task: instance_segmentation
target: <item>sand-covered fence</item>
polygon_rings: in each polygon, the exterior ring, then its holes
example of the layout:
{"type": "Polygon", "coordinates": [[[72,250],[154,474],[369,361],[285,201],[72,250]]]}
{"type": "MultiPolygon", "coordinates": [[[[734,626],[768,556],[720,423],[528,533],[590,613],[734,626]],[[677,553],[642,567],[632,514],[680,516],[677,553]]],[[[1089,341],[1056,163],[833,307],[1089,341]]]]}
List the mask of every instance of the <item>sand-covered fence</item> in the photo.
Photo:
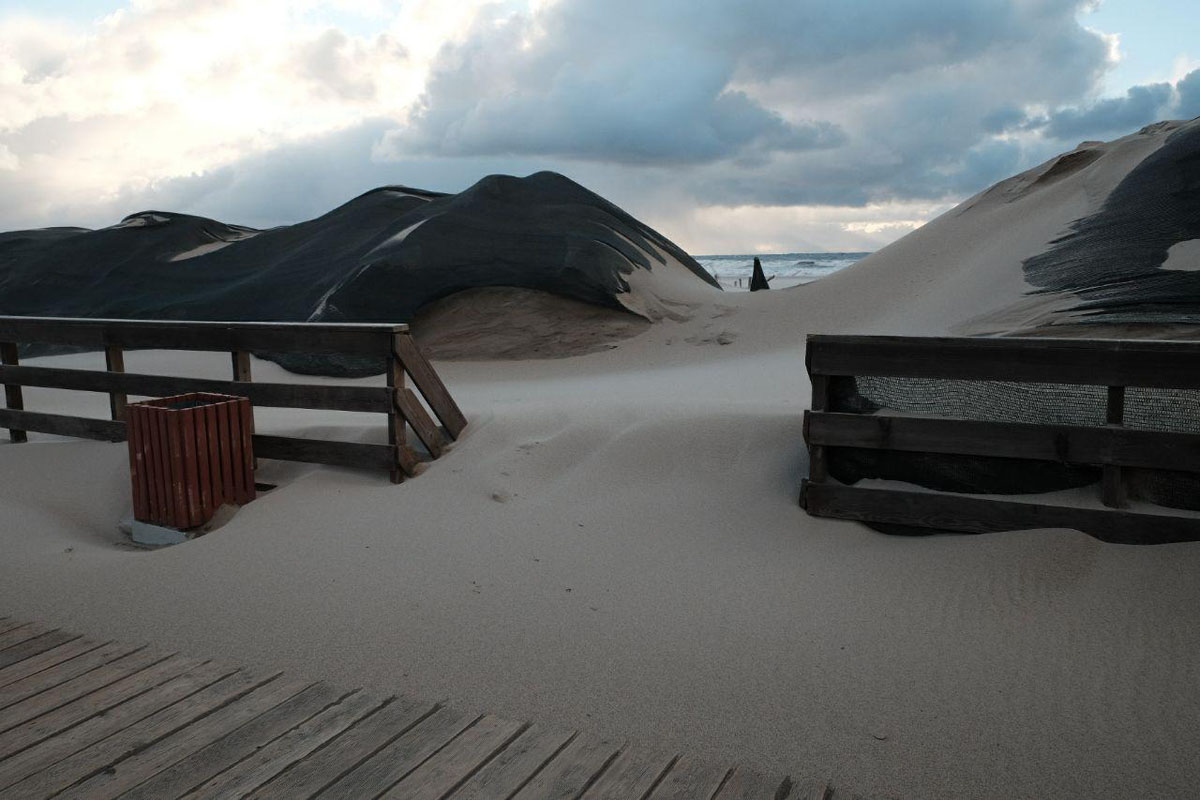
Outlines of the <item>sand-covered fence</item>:
{"type": "Polygon", "coordinates": [[[25,441],[27,431],[114,441],[126,440],[125,404],[128,394],[149,397],[198,392],[247,396],[254,406],[369,412],[386,415],[388,444],[376,444],[254,434],[253,445],[257,457],[390,470],[394,482],[415,474],[422,455],[407,442],[405,425],[410,426],[432,459],[440,455],[447,439],[458,438],[467,421],[434,369],[412,339],[407,325],[245,322],[148,321],[0,316],[0,382],[5,386],[6,408],[0,410],[0,427],[8,427],[12,441],[25,441]],[[386,363],[386,387],[298,383],[265,383],[252,381],[249,354],[258,352],[377,358],[386,363]],[[128,349],[152,349],[230,352],[232,380],[125,373],[123,352],[128,349]],[[24,409],[23,386],[106,393],[110,395],[111,420],[41,413],[24,409]],[[26,366],[19,365],[20,346],[33,344],[95,349],[106,353],[106,371],[26,366]],[[433,415],[406,384],[406,376],[412,380],[433,415]]]}
{"type": "Polygon", "coordinates": [[[1074,528],[1115,543],[1161,543],[1199,540],[1200,438],[1195,415],[1200,402],[1200,343],[1180,342],[1056,339],[809,336],[805,359],[813,388],[812,411],[805,413],[805,436],[810,449],[810,474],[800,500],[810,514],[861,520],[886,527],[979,532],[1050,527],[1074,528]],[[871,479],[919,485],[927,491],[889,485],[853,485],[871,479]],[[1099,483],[1101,504],[1079,489],[1099,483]],[[1001,501],[993,495],[1023,495],[1001,501]]]}

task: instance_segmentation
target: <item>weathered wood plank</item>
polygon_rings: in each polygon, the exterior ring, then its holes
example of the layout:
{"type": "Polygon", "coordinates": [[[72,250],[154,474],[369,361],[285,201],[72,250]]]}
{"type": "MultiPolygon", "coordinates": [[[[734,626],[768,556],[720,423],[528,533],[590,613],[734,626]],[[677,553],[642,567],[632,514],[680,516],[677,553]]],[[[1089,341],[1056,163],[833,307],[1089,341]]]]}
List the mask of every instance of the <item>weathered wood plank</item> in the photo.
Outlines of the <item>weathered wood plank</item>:
{"type": "Polygon", "coordinates": [[[402,365],[393,349],[389,348],[386,360],[385,378],[388,391],[393,395],[393,406],[387,410],[387,428],[388,444],[393,448],[394,462],[389,469],[392,483],[401,483],[406,475],[413,475],[415,457],[406,461],[404,451],[407,447],[407,436],[404,419],[398,413],[394,398],[397,393],[403,391],[405,379],[402,365]]]}
{"type": "Polygon", "coordinates": [[[444,445],[444,441],[441,431],[426,411],[414,393],[407,389],[400,389],[395,392],[395,400],[396,406],[404,420],[412,427],[417,436],[434,458],[441,457],[444,445]]]}
{"type": "MultiPolygon", "coordinates": [[[[95,669],[128,656],[139,648],[127,645],[113,644],[102,646],[96,644],[89,648],[88,656],[67,661],[62,658],[53,669],[38,669],[19,679],[7,682],[0,690],[0,709],[56,687],[95,669]]],[[[5,670],[21,667],[45,655],[55,653],[59,646],[55,646],[31,658],[13,665],[5,670]]],[[[56,631],[46,636],[62,642],[68,641],[72,634],[60,631],[56,631]]]]}
{"type": "MultiPolygon", "coordinates": [[[[105,356],[107,373],[124,373],[124,360],[122,347],[110,345],[105,348],[105,356]]],[[[112,420],[124,420],[126,407],[128,401],[125,393],[117,392],[110,392],[110,412],[112,420]]]]}
{"type": "MultiPolygon", "coordinates": [[[[20,386],[5,383],[5,399],[6,409],[18,411],[24,408],[22,390],[20,386]]],[[[0,365],[17,365],[19,362],[17,342],[13,341],[0,341],[0,365]]],[[[9,427],[9,433],[10,441],[14,443],[22,443],[27,441],[26,431],[9,427]]]]}
{"type": "MultiPolygon", "coordinates": [[[[108,643],[93,648],[78,657],[62,661],[50,669],[36,671],[23,680],[35,681],[44,690],[68,681],[99,667],[125,657],[141,648],[119,643],[108,643]]],[[[34,658],[38,658],[47,653],[53,652],[57,647],[39,652],[30,659],[20,661],[4,668],[4,674],[8,674],[8,670],[23,666],[34,658]]]]}
{"type": "Polygon", "coordinates": [[[777,775],[768,776],[738,766],[734,769],[712,800],[784,800],[790,796],[793,786],[789,777],[777,775]]]}
{"type": "Polygon", "coordinates": [[[382,706],[384,698],[364,692],[356,692],[320,713],[187,794],[185,800],[221,800],[232,797],[242,797],[274,778],[290,766],[304,758],[382,706]]]}
{"type": "Polygon", "coordinates": [[[0,409],[0,427],[18,427],[23,430],[40,432],[69,437],[91,439],[113,442],[125,441],[125,422],[32,412],[0,409]]]}
{"type": "Polygon", "coordinates": [[[410,730],[437,710],[436,705],[399,698],[358,722],[321,749],[299,762],[256,790],[250,797],[256,800],[290,800],[294,798],[314,796],[410,730]]]}
{"type": "Polygon", "coordinates": [[[453,800],[508,800],[514,793],[528,782],[572,740],[575,734],[564,730],[548,730],[534,725],[520,735],[493,759],[477,772],[453,794],[453,800]]]}
{"type": "Polygon", "coordinates": [[[321,793],[321,798],[353,800],[364,797],[378,797],[394,785],[474,722],[476,718],[465,713],[443,707],[424,720],[351,771],[321,793]]]}
{"type": "Polygon", "coordinates": [[[513,800],[573,800],[592,784],[617,757],[622,747],[620,743],[578,735],[547,764],[514,796],[513,800]]]}
{"type": "Polygon", "coordinates": [[[10,665],[0,670],[0,688],[14,682],[48,670],[64,662],[101,647],[104,643],[79,637],[72,634],[60,631],[57,635],[65,638],[63,643],[50,649],[15,664],[10,665]]]}
{"type": "Polygon", "coordinates": [[[679,758],[668,773],[659,783],[647,800],[694,800],[694,798],[712,798],[724,782],[731,769],[706,763],[685,755],[679,758]]]}
{"type": "Polygon", "coordinates": [[[809,335],[806,356],[810,374],[1021,381],[1062,384],[1172,388],[1200,388],[1200,344],[1192,342],[1161,342],[1142,340],[1091,340],[1026,338],[847,336],[809,335]]]}
{"type": "Polygon", "coordinates": [[[0,635],[0,651],[50,632],[52,629],[39,623],[24,623],[0,635]]]}
{"type": "Polygon", "coordinates": [[[60,637],[47,635],[52,632],[48,631],[37,636],[29,638],[17,644],[12,645],[0,651],[0,669],[13,665],[51,649],[61,642],[60,637]]]}
{"type": "MultiPolygon", "coordinates": [[[[46,739],[35,745],[6,756],[0,762],[0,791],[56,764],[66,758],[169,707],[173,704],[232,675],[237,670],[212,663],[208,663],[107,710],[104,715],[95,716],[51,738],[46,739]]],[[[30,796],[38,796],[34,787],[26,786],[30,796]]]]}
{"type": "MultiPolygon", "coordinates": [[[[1105,463],[1102,473],[1102,501],[1107,506],[1115,508],[1123,508],[1128,506],[1125,483],[1121,467],[1111,463],[1105,463]]],[[[1112,426],[1107,430],[1114,430],[1123,425],[1125,401],[1125,386],[1109,386],[1107,392],[1106,417],[1107,425],[1112,426]]]]}
{"type": "MultiPolygon", "coordinates": [[[[53,710],[30,719],[18,726],[0,734],[0,758],[32,746],[96,715],[101,714],[127,700],[145,692],[200,665],[198,660],[174,656],[57,707],[53,710]]],[[[46,691],[42,696],[58,694],[55,688],[46,691]]]]}
{"type": "Polygon", "coordinates": [[[113,373],[89,370],[28,366],[0,366],[0,381],[18,385],[104,393],[118,392],[133,395],[155,397],[199,392],[245,396],[256,406],[372,412],[387,412],[392,406],[391,393],[384,387],[289,383],[243,383],[227,380],[134,373],[113,373]]]}
{"type": "MultiPolygon", "coordinates": [[[[178,750],[185,756],[120,796],[126,800],[155,800],[180,797],[237,763],[332,704],[338,701],[340,692],[325,684],[314,684],[211,743],[192,751],[178,750]]],[[[171,747],[170,742],[165,741],[153,746],[143,755],[153,758],[155,749],[171,747]]],[[[122,764],[117,768],[126,772],[128,768],[122,764]]],[[[110,791],[109,796],[115,796],[118,792],[110,791]]]]}
{"type": "Polygon", "coordinates": [[[385,352],[394,334],[407,331],[407,325],[199,321],[154,321],[0,316],[0,341],[23,343],[49,343],[101,348],[111,345],[132,349],[167,349],[221,351],[257,351],[371,355],[385,352]]]}
{"type": "Polygon", "coordinates": [[[673,766],[676,757],[668,753],[637,748],[626,747],[596,781],[582,796],[580,800],[626,800],[630,798],[643,798],[654,788],[673,766]]]}
{"type": "Polygon", "coordinates": [[[304,682],[280,679],[270,682],[165,736],[148,742],[132,754],[125,753],[102,764],[99,772],[66,790],[59,796],[60,800],[107,800],[130,790],[144,781],[288,700],[307,688],[304,682]]]}
{"type": "Polygon", "coordinates": [[[1171,433],[1126,428],[1052,425],[964,420],[943,418],[824,412],[805,412],[805,428],[808,443],[818,445],[1030,459],[1096,465],[1109,464],[1200,472],[1200,435],[1171,433]]]}
{"type": "Polygon", "coordinates": [[[231,353],[232,379],[236,382],[251,382],[252,378],[251,357],[249,352],[243,351],[235,351],[231,353]]]}
{"type": "Polygon", "coordinates": [[[310,439],[257,434],[253,436],[254,453],[261,458],[278,459],[352,467],[390,470],[394,461],[393,448],[387,445],[310,439]]]}
{"type": "Polygon", "coordinates": [[[788,800],[832,800],[833,796],[833,789],[829,785],[822,782],[810,782],[795,786],[788,797],[788,800]]]}
{"type": "Polygon", "coordinates": [[[409,774],[382,796],[383,800],[440,800],[462,783],[491,758],[506,747],[526,727],[522,724],[501,719],[488,715],[479,720],[409,774]]]}
{"type": "Polygon", "coordinates": [[[1125,544],[1161,544],[1200,540],[1200,518],[1165,514],[1076,507],[1016,501],[1007,501],[941,493],[854,487],[807,483],[804,488],[808,512],[816,516],[924,527],[968,533],[1044,528],[1068,528],[1083,531],[1103,541],[1125,544]]]}
{"type": "Polygon", "coordinates": [[[0,633],[3,633],[14,628],[27,624],[25,621],[16,619],[11,617],[6,617],[4,618],[0,618],[0,633]]]}
{"type": "MultiPolygon", "coordinates": [[[[19,678],[13,677],[21,673],[32,674],[29,670],[38,671],[30,666],[30,662],[35,660],[44,652],[55,649],[77,638],[74,634],[60,630],[56,630],[25,640],[27,650],[31,648],[37,649],[37,653],[28,656],[18,662],[12,663],[0,670],[0,697],[3,698],[8,685],[19,678]],[[37,642],[33,646],[29,642],[37,642]]],[[[0,699],[0,709],[5,703],[0,699]]]]}
{"type": "Polygon", "coordinates": [[[452,397],[439,376],[409,334],[405,333],[393,337],[394,351],[435,414],[445,427],[451,439],[457,439],[467,424],[467,420],[452,397]]]}
{"type": "Polygon", "coordinates": [[[109,767],[125,757],[186,727],[192,722],[213,714],[259,687],[272,685],[277,675],[265,678],[236,673],[185,697],[31,774],[5,790],[17,797],[49,797],[109,767]]]}
{"type": "Polygon", "coordinates": [[[8,731],[31,719],[47,713],[106,686],[120,679],[138,672],[168,658],[171,654],[142,649],[53,687],[53,691],[45,691],[28,697],[5,708],[0,719],[0,730],[8,731]]]}

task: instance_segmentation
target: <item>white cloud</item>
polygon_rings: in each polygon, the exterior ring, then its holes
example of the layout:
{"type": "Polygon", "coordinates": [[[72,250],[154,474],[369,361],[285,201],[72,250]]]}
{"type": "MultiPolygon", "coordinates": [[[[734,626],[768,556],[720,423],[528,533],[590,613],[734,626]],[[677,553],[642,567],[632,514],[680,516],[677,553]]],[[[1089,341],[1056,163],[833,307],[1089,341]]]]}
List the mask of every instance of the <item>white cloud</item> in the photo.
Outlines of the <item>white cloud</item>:
{"type": "Polygon", "coordinates": [[[218,0],[199,4],[190,0],[140,0],[89,25],[74,27],[29,15],[0,19],[0,143],[22,160],[24,187],[34,206],[50,212],[56,202],[85,195],[100,201],[171,178],[210,171],[296,141],[319,136],[382,116],[399,117],[420,93],[436,44],[451,41],[479,2],[288,2],[284,0],[218,0]],[[368,30],[352,35],[328,24],[331,13],[369,15],[368,30]]]}
{"type": "MultiPolygon", "coordinates": [[[[134,0],[103,19],[72,24],[35,13],[0,18],[0,228],[58,224],[109,224],[126,213],[154,206],[252,224],[276,224],[322,213],[370,187],[393,182],[457,191],[489,172],[563,171],[696,251],[869,249],[897,237],[962,197],[1073,144],[1054,137],[1128,123],[1162,107],[1138,90],[1125,102],[1095,103],[1100,80],[1119,55],[1118,39],[1079,26],[1080,0],[980,0],[976,2],[833,0],[781,3],[775,0],[134,0]]],[[[1200,76],[1174,87],[1170,109],[1190,108],[1200,100],[1200,76]]]]}

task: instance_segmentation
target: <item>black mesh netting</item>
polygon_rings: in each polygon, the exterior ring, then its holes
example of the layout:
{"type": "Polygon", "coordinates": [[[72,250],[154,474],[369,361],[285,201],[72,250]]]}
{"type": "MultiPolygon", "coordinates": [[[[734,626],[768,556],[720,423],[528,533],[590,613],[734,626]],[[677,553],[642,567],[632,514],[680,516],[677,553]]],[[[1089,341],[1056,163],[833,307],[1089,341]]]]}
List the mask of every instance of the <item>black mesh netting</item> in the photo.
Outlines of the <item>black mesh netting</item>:
{"type": "MultiPolygon", "coordinates": [[[[1101,387],[994,381],[878,377],[834,378],[831,411],[866,413],[885,410],[891,413],[931,415],[969,420],[1070,425],[1101,426],[1106,422],[1107,388],[1101,387]]],[[[852,448],[831,448],[828,454],[829,474],[847,485],[866,478],[898,480],[940,491],[987,494],[1035,494],[1097,484],[1101,477],[1101,467],[1001,457],[955,455],[852,448]]],[[[1128,388],[1125,395],[1124,425],[1131,428],[1184,433],[1200,433],[1200,390],[1128,388]]],[[[1130,497],[1172,508],[1200,510],[1200,474],[1129,467],[1123,469],[1130,497]]]]}

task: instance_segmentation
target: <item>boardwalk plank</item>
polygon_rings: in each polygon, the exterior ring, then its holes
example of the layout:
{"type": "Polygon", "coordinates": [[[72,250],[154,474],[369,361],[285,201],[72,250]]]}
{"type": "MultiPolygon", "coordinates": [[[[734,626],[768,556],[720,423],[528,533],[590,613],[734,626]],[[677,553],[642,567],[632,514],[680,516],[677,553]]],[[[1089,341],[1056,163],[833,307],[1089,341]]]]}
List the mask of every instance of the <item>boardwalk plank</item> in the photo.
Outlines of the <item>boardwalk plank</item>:
{"type": "MultiPolygon", "coordinates": [[[[51,669],[40,671],[26,679],[26,686],[39,685],[43,691],[66,683],[101,667],[124,658],[138,651],[139,647],[115,643],[110,643],[94,649],[76,658],[61,662],[51,669]]],[[[8,726],[0,722],[0,729],[8,726]]],[[[14,663],[13,667],[20,666],[14,663]]],[[[27,659],[23,664],[32,659],[27,659]]]]}
{"type": "MultiPolygon", "coordinates": [[[[326,684],[314,684],[212,743],[193,752],[122,796],[126,800],[154,800],[179,797],[209,780],[310,718],[338,700],[341,693],[326,684]]],[[[150,756],[155,747],[145,753],[150,756]]]]}
{"type": "Polygon", "coordinates": [[[19,797],[45,797],[65,789],[132,753],[136,752],[181,729],[193,721],[211,713],[276,678],[266,678],[237,673],[183,699],[29,776],[9,790],[19,797]]]}
{"type": "Polygon", "coordinates": [[[103,800],[120,796],[128,800],[250,798],[380,798],[394,800],[688,800],[831,800],[843,796],[824,784],[793,785],[788,778],[707,764],[698,760],[485,716],[479,717],[435,704],[338,690],[327,685],[248,675],[233,668],[141,648],[90,640],[40,624],[0,618],[0,797],[103,800]]]}
{"type": "Polygon", "coordinates": [[[8,630],[0,635],[0,651],[35,637],[40,636],[50,631],[52,629],[37,623],[23,623],[8,630]]]}
{"type": "Polygon", "coordinates": [[[0,651],[0,669],[19,663],[31,657],[51,649],[61,643],[61,640],[44,632],[40,635],[29,638],[0,651]]]}
{"type": "Polygon", "coordinates": [[[792,784],[790,778],[778,775],[769,776],[749,770],[739,766],[730,775],[713,800],[783,800],[791,796],[792,784]]]}
{"type": "Polygon", "coordinates": [[[143,650],[138,650],[124,657],[85,673],[71,680],[54,687],[53,691],[46,691],[33,695],[4,709],[0,720],[0,729],[9,730],[29,720],[53,710],[168,658],[172,654],[143,650]]]}
{"type": "Polygon", "coordinates": [[[121,794],[279,705],[304,690],[307,686],[304,682],[280,679],[272,681],[196,720],[169,735],[153,741],[133,754],[110,760],[99,773],[74,786],[59,796],[61,800],[105,800],[121,794]]]}
{"type": "Polygon", "coordinates": [[[356,692],[320,713],[186,795],[186,800],[219,800],[232,797],[242,797],[275,777],[289,766],[308,756],[324,744],[333,739],[367,715],[379,709],[385,701],[383,697],[363,692],[356,692]]]}
{"type": "MultiPolygon", "coordinates": [[[[0,757],[22,750],[113,707],[199,665],[200,661],[173,656],[118,680],[106,686],[30,719],[19,726],[0,734],[0,757]]],[[[38,697],[57,696],[57,689],[46,692],[38,697]]]]}
{"type": "Polygon", "coordinates": [[[617,756],[622,747],[618,742],[578,736],[565,747],[514,796],[514,800],[574,800],[594,781],[617,756]]]}
{"type": "Polygon", "coordinates": [[[581,797],[585,800],[639,800],[648,794],[673,765],[676,757],[667,753],[637,749],[625,748],[597,780],[581,797]]]}
{"type": "Polygon", "coordinates": [[[569,731],[543,729],[535,726],[528,729],[477,772],[453,794],[453,800],[505,800],[525,784],[571,741],[575,734],[569,731]]]}
{"type": "Polygon", "coordinates": [[[157,712],[233,674],[235,669],[208,663],[115,707],[52,738],[0,760],[0,791],[157,712]]]}
{"type": "Polygon", "coordinates": [[[0,688],[15,682],[47,670],[103,646],[105,643],[78,637],[50,649],[0,670],[0,688]]]}
{"type": "Polygon", "coordinates": [[[681,756],[650,796],[648,800],[693,800],[697,798],[712,798],[722,784],[730,770],[728,767],[720,767],[704,763],[688,756],[681,756]]]}
{"type": "MultiPolygon", "coordinates": [[[[122,645],[109,645],[94,650],[91,657],[60,662],[55,668],[42,670],[0,688],[0,709],[13,705],[33,696],[69,683],[94,670],[122,659],[136,652],[138,648],[122,645]]],[[[18,667],[44,655],[44,653],[11,666],[18,667]]],[[[0,729],[7,727],[4,722],[0,722],[0,729]]]]}
{"type": "Polygon", "coordinates": [[[313,796],[434,712],[437,707],[431,703],[422,703],[401,697],[357,723],[324,747],[259,788],[250,796],[255,800],[286,800],[313,796]]]}
{"type": "Polygon", "coordinates": [[[794,788],[788,800],[833,800],[834,794],[832,787],[822,782],[812,783],[803,784],[794,788]]]}
{"type": "Polygon", "coordinates": [[[459,711],[443,707],[378,752],[320,794],[321,798],[343,798],[353,800],[364,797],[377,797],[394,785],[474,722],[476,718],[459,711]]]}
{"type": "MultiPolygon", "coordinates": [[[[21,666],[31,658],[35,658],[48,650],[52,650],[61,644],[65,644],[71,640],[79,638],[75,634],[64,631],[51,631],[48,633],[44,633],[40,636],[26,640],[20,646],[24,646],[24,651],[29,653],[22,660],[11,663],[4,669],[10,669],[21,666]]],[[[18,650],[17,645],[12,650],[18,650]]]]}
{"type": "Polygon", "coordinates": [[[479,768],[511,742],[525,728],[523,724],[500,719],[490,715],[482,718],[422,764],[385,794],[383,798],[393,800],[439,800],[468,778],[479,768]]]}

